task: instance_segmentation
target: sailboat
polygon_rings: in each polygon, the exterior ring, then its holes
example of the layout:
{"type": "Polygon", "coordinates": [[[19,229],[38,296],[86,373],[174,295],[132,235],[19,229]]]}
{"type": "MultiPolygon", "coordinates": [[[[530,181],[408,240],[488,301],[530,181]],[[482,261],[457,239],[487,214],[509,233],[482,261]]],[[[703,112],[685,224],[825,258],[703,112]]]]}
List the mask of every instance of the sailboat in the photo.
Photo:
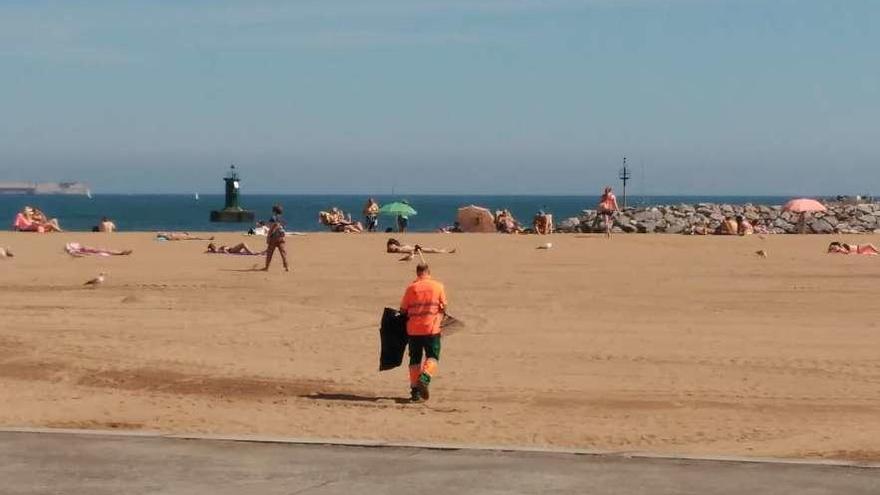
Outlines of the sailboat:
{"type": "Polygon", "coordinates": [[[196,191],[196,193],[194,193],[194,199],[195,201],[199,201],[199,195],[196,191]]]}
{"type": "Polygon", "coordinates": [[[87,189],[86,191],[86,195],[88,199],[92,199],[92,195],[90,189],[87,189]]]}

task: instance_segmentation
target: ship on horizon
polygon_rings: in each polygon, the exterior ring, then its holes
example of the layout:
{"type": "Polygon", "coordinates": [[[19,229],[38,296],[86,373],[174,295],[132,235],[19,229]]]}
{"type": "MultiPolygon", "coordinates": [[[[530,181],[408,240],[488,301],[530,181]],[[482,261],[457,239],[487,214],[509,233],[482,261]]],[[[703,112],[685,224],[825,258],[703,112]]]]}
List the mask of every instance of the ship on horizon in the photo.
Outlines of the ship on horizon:
{"type": "Polygon", "coordinates": [[[84,183],[75,181],[73,182],[26,182],[2,181],[0,184],[0,194],[7,195],[80,195],[91,197],[91,192],[89,187],[84,183]]]}

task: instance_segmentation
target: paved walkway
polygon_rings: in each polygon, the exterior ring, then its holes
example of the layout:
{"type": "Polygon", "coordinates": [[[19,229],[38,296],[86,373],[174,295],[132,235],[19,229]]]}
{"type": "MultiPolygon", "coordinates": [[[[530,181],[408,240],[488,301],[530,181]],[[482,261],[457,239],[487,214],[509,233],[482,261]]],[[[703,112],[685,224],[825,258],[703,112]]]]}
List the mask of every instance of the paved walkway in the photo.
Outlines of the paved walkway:
{"type": "Polygon", "coordinates": [[[433,493],[446,494],[587,493],[627,495],[699,494],[704,495],[724,494],[875,495],[880,493],[880,469],[809,465],[654,459],[630,459],[612,456],[374,447],[353,447],[81,434],[0,432],[0,493],[85,495],[120,494],[261,494],[394,494],[433,493]]]}

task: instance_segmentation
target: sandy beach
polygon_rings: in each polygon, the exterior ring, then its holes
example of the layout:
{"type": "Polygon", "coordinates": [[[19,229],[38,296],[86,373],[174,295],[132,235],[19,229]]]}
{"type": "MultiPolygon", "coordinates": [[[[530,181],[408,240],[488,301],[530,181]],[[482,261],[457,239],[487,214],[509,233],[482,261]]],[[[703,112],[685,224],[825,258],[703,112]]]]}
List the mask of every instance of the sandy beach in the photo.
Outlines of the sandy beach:
{"type": "MultiPolygon", "coordinates": [[[[251,271],[263,258],[203,254],[207,241],[157,242],[149,233],[36,235],[0,232],[0,246],[10,246],[17,255],[0,263],[0,425],[123,429],[538,446],[557,446],[670,453],[880,459],[880,307],[877,303],[880,257],[825,255],[825,247],[839,236],[774,236],[741,238],[619,235],[609,242],[600,236],[404,235],[402,241],[460,249],[457,255],[429,255],[435,276],[446,284],[453,314],[467,327],[445,338],[440,370],[429,403],[409,404],[405,369],[378,373],[378,322],[383,306],[396,306],[416,267],[384,252],[385,235],[312,234],[287,241],[294,271],[284,274],[277,259],[271,273],[251,271]],[[73,258],[62,252],[65,241],[135,251],[131,256],[73,258]],[[81,285],[104,270],[108,281],[94,290],[81,285]],[[764,260],[753,253],[761,248],[770,255],[764,260]],[[534,249],[549,239],[552,250],[534,249]]],[[[263,247],[263,239],[220,233],[217,241],[263,247]]],[[[879,236],[840,237],[850,242],[880,244],[879,236]]]]}

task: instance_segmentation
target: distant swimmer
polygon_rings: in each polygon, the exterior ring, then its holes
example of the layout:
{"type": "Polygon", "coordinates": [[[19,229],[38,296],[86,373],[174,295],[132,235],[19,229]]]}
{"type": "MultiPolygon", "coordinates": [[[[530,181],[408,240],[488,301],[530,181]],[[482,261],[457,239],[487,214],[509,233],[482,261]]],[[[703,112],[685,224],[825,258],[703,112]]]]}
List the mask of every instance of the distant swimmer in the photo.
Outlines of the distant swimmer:
{"type": "Polygon", "coordinates": [[[429,388],[432,378],[436,375],[439,363],[441,346],[441,325],[447,306],[447,300],[444,285],[432,278],[428,264],[421,263],[416,268],[417,278],[407,288],[401,302],[400,311],[406,315],[409,355],[409,377],[412,401],[428,400],[430,396],[429,388]]]}

